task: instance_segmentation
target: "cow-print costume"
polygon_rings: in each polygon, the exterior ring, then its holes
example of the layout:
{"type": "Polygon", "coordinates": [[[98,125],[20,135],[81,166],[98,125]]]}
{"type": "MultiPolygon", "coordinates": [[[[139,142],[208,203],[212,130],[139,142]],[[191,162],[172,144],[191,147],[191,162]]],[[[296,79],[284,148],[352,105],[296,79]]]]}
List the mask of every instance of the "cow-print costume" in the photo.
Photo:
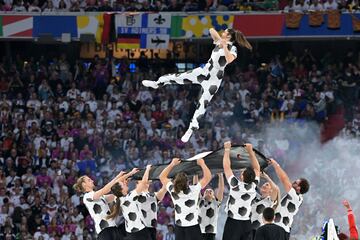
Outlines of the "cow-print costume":
{"type": "MultiPolygon", "coordinates": [[[[205,114],[207,106],[208,106],[211,100],[220,87],[224,74],[224,70],[227,64],[225,56],[224,49],[219,47],[219,42],[214,42],[215,46],[207,63],[203,68],[199,67],[195,69],[179,74],[170,74],[162,76],[156,82],[158,86],[161,86],[169,84],[198,84],[202,86],[202,94],[195,112],[188,128],[194,130],[199,128],[199,124],[198,122],[203,115],[205,114]]],[[[237,56],[237,48],[232,43],[228,43],[227,47],[232,55],[237,56]]]]}
{"type": "Polygon", "coordinates": [[[303,201],[303,197],[301,194],[297,194],[294,188],[290,188],[292,189],[282,198],[281,202],[277,208],[275,212],[275,218],[274,223],[282,227],[288,233],[290,233],[291,226],[293,222],[294,217],[297,213],[303,201]]]}
{"type": "Polygon", "coordinates": [[[110,210],[107,202],[104,196],[102,196],[97,200],[93,199],[94,195],[94,191],[92,191],[84,194],[83,199],[83,201],[95,223],[95,229],[98,235],[103,229],[110,227],[116,227],[116,223],[115,223],[114,219],[107,219],[108,215],[110,214],[110,210]]]}
{"type": "Polygon", "coordinates": [[[269,195],[268,197],[264,198],[258,197],[256,198],[252,205],[251,216],[251,220],[253,228],[254,229],[256,229],[263,225],[263,211],[264,209],[269,207],[273,207],[274,204],[269,195]]]}
{"type": "Polygon", "coordinates": [[[215,198],[213,200],[209,201],[204,198],[206,197],[201,197],[199,203],[199,209],[200,207],[199,214],[199,222],[202,234],[203,233],[212,234],[216,234],[217,230],[217,225],[218,215],[219,209],[222,203],[215,198]]]}
{"type": "Polygon", "coordinates": [[[228,199],[225,210],[227,211],[228,217],[225,224],[223,236],[222,240],[230,240],[247,239],[251,237],[252,233],[252,227],[250,219],[251,213],[251,207],[256,197],[256,186],[259,181],[258,175],[255,179],[255,182],[248,184],[241,181],[233,175],[227,179],[230,187],[229,199],[228,199]]]}

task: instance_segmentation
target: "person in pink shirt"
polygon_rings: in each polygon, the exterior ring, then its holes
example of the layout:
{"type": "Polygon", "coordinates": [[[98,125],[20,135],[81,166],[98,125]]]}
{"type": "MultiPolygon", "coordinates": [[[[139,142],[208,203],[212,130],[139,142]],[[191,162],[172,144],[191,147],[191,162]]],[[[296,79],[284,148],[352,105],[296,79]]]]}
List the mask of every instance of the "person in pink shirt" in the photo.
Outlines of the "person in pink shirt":
{"type": "Polygon", "coordinates": [[[42,167],[40,173],[36,178],[36,182],[37,186],[43,187],[45,184],[46,182],[49,187],[52,183],[52,182],[51,178],[47,175],[47,171],[46,167],[42,167]]]}

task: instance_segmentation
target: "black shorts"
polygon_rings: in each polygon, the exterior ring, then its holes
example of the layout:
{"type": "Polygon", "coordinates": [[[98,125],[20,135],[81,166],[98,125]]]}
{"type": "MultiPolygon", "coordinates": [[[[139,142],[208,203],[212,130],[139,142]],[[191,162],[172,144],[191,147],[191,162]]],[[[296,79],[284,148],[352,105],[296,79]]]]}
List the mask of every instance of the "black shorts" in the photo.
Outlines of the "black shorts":
{"type": "Polygon", "coordinates": [[[150,234],[149,230],[146,228],[145,228],[141,230],[140,231],[131,233],[127,233],[127,235],[125,239],[126,240],[152,240],[150,234]]]}
{"type": "Polygon", "coordinates": [[[150,227],[146,227],[146,230],[147,228],[149,232],[151,237],[151,240],[156,240],[156,236],[157,232],[156,228],[150,227]]]}
{"type": "Polygon", "coordinates": [[[121,223],[119,226],[118,224],[118,228],[120,232],[123,236],[126,236],[127,234],[125,226],[125,222],[121,223]]]}
{"type": "Polygon", "coordinates": [[[125,238],[123,236],[117,227],[108,227],[104,229],[98,234],[97,240],[108,240],[117,239],[121,240],[125,238]]]}
{"type": "Polygon", "coordinates": [[[251,239],[252,233],[252,228],[251,221],[249,220],[236,220],[229,217],[228,217],[225,224],[223,236],[222,240],[246,240],[251,239]]]}
{"type": "Polygon", "coordinates": [[[215,240],[216,234],[212,233],[203,233],[202,236],[203,236],[203,240],[215,240]]]}
{"type": "Polygon", "coordinates": [[[175,239],[178,240],[200,240],[204,239],[202,237],[201,230],[199,224],[196,225],[187,227],[183,227],[175,225],[175,239]]]}

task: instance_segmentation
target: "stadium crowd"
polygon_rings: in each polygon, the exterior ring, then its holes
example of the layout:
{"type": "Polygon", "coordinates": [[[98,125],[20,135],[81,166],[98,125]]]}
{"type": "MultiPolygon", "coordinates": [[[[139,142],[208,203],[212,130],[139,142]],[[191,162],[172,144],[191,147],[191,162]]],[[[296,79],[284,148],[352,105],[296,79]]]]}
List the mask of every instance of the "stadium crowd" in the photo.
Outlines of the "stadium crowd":
{"type": "Polygon", "coordinates": [[[273,10],[296,11],[300,12],[333,10],[338,9],[344,11],[350,11],[359,10],[359,5],[358,1],[328,0],[318,1],[320,0],[275,0],[253,1],[227,0],[158,0],[154,1],[144,0],[99,0],[24,0],[0,0],[0,11],[9,12],[42,12],[46,13],[57,12],[104,12],[115,11],[119,12],[126,11],[141,11],[145,12],[149,11],[156,12],[163,11],[174,12],[213,11],[266,11],[273,10]]]}
{"type": "MultiPolygon", "coordinates": [[[[360,106],[359,101],[360,55],[350,50],[340,61],[330,54],[317,58],[307,49],[301,56],[289,52],[283,56],[276,55],[267,63],[259,63],[260,53],[255,51],[245,69],[235,63],[229,66],[222,87],[213,100],[199,129],[186,145],[179,140],[195,107],[199,89],[188,86],[169,86],[155,91],[144,88],[140,84],[142,79],[155,79],[163,73],[176,71],[175,61],[142,58],[136,61],[137,67],[134,73],[129,72],[129,60],[121,59],[118,69],[115,62],[94,58],[88,67],[80,59],[73,65],[64,54],[50,60],[45,57],[26,59],[16,56],[11,62],[5,56],[0,64],[0,111],[0,239],[33,239],[38,240],[59,239],[63,240],[94,239],[93,223],[82,201],[81,196],[73,191],[72,186],[79,175],[86,174],[95,180],[99,187],[108,182],[114,172],[154,164],[168,163],[173,156],[190,157],[199,152],[219,149],[229,138],[234,142],[250,142],[267,155],[271,154],[281,158],[281,145],[266,146],[257,134],[267,123],[287,122],[291,124],[313,120],[321,125],[346,102],[345,115],[347,123],[343,133],[352,137],[360,137],[360,106]]],[[[158,217],[158,240],[169,239],[173,234],[174,215],[170,196],[166,196],[160,206],[158,217]]],[[[152,188],[159,189],[159,185],[155,183],[152,188]]]]}

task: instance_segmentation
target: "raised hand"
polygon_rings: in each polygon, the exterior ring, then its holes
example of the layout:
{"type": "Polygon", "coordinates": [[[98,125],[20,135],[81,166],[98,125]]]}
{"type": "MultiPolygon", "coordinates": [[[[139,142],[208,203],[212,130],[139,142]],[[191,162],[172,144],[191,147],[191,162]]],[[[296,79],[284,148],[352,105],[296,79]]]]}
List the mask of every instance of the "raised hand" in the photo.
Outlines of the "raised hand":
{"type": "Polygon", "coordinates": [[[253,147],[252,144],[248,143],[244,144],[246,150],[249,152],[253,151],[253,147]]]}
{"type": "Polygon", "coordinates": [[[205,164],[204,159],[198,159],[197,161],[197,165],[201,166],[201,165],[205,164]]]}
{"type": "Polygon", "coordinates": [[[224,143],[224,148],[227,149],[231,149],[231,141],[228,141],[224,143]]]}
{"type": "Polygon", "coordinates": [[[174,166],[179,165],[181,162],[182,161],[178,158],[173,158],[171,164],[174,166]]]}
{"type": "Polygon", "coordinates": [[[344,199],[343,204],[347,209],[351,209],[350,203],[346,200],[345,201],[344,199]]]}

